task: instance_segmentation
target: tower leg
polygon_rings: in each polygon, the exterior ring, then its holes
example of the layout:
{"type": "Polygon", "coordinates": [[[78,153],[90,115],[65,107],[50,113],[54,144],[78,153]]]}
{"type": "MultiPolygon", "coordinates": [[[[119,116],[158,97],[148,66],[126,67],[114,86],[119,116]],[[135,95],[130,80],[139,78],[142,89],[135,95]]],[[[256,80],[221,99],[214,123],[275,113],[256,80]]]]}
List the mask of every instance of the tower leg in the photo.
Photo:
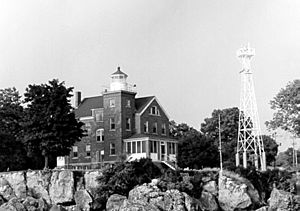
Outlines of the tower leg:
{"type": "Polygon", "coordinates": [[[237,168],[240,164],[240,162],[239,153],[236,153],[236,166],[237,168]]]}
{"type": "Polygon", "coordinates": [[[257,152],[255,152],[254,159],[255,164],[254,162],[255,165],[255,168],[258,170],[259,169],[258,158],[257,152]]]}
{"type": "Polygon", "coordinates": [[[247,155],[246,151],[243,151],[243,167],[246,168],[247,168],[247,155]]]}
{"type": "Polygon", "coordinates": [[[262,152],[261,165],[261,169],[262,171],[266,171],[266,156],[264,151],[262,152]]]}

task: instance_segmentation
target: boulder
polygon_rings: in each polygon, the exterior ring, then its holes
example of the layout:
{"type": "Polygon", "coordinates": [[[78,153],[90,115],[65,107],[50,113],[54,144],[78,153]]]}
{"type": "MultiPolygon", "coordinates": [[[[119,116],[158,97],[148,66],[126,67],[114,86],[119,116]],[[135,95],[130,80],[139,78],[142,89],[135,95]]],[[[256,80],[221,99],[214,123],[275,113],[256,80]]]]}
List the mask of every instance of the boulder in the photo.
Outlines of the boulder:
{"type": "Polygon", "coordinates": [[[59,205],[53,205],[50,210],[51,211],[67,211],[63,206],[59,205]]]}
{"type": "Polygon", "coordinates": [[[96,193],[95,191],[98,185],[97,178],[98,177],[102,175],[101,171],[88,171],[90,172],[85,172],[84,176],[84,180],[85,188],[93,197],[97,194],[96,193]]]}
{"type": "Polygon", "coordinates": [[[212,194],[216,196],[218,194],[218,190],[217,186],[216,181],[213,180],[208,182],[203,185],[203,190],[212,194]]]}
{"type": "Polygon", "coordinates": [[[85,190],[78,190],[80,191],[76,191],[74,196],[77,208],[80,210],[84,211],[88,211],[90,210],[90,206],[93,200],[92,199],[89,193],[85,190]]]}
{"type": "Polygon", "coordinates": [[[195,205],[191,203],[191,198],[186,196],[188,194],[181,193],[180,191],[176,190],[168,190],[165,192],[160,191],[157,186],[155,186],[150,183],[151,184],[146,184],[139,186],[135,188],[129,192],[128,200],[125,200],[123,204],[122,207],[125,207],[124,203],[128,204],[126,206],[126,207],[131,206],[139,207],[143,205],[143,204],[147,204],[152,205],[152,210],[153,206],[159,210],[168,210],[177,211],[194,210],[195,205]]]}
{"type": "Polygon", "coordinates": [[[161,210],[151,204],[148,203],[143,201],[137,201],[133,202],[131,201],[125,200],[121,207],[120,208],[121,211],[161,211],[161,210]]]}
{"type": "Polygon", "coordinates": [[[185,192],[181,193],[185,196],[185,207],[187,211],[200,211],[202,210],[200,206],[200,202],[195,199],[191,197],[187,194],[185,192]]]}
{"type": "Polygon", "coordinates": [[[20,172],[10,172],[3,174],[2,173],[2,177],[6,179],[9,183],[13,190],[17,198],[25,199],[27,194],[26,193],[26,184],[25,173],[22,171],[18,171],[20,172]]]}
{"type": "Polygon", "coordinates": [[[0,206],[0,211],[18,211],[15,207],[7,202],[3,204],[0,206]]]}
{"type": "Polygon", "coordinates": [[[239,209],[245,209],[251,206],[252,202],[250,197],[247,193],[247,185],[245,184],[238,184],[231,179],[231,178],[223,176],[219,176],[219,192],[218,199],[220,207],[225,211],[231,211],[239,209]]]}
{"type": "Polygon", "coordinates": [[[201,196],[199,200],[199,204],[202,210],[217,211],[219,210],[219,207],[215,197],[213,194],[205,191],[202,191],[201,196]]]}
{"type": "Polygon", "coordinates": [[[0,178],[0,194],[3,198],[3,199],[7,201],[12,198],[15,197],[16,197],[14,192],[8,181],[5,178],[1,177],[0,178]]]}
{"type": "Polygon", "coordinates": [[[257,211],[268,211],[268,207],[266,206],[262,206],[264,207],[259,207],[261,208],[254,210],[257,211]]]}
{"type": "Polygon", "coordinates": [[[269,210],[273,211],[290,211],[294,210],[293,205],[293,197],[291,193],[286,192],[282,190],[279,190],[275,188],[272,189],[271,195],[268,201],[269,203],[269,210]]]}
{"type": "Polygon", "coordinates": [[[49,190],[50,197],[53,204],[64,203],[71,202],[75,199],[73,197],[74,189],[74,185],[73,172],[68,170],[63,170],[65,171],[55,171],[52,173],[50,185],[49,190]]]}
{"type": "Polygon", "coordinates": [[[114,194],[110,196],[107,201],[106,206],[106,210],[109,211],[119,211],[125,199],[126,200],[127,198],[125,196],[117,194],[114,194]]]}
{"type": "Polygon", "coordinates": [[[8,202],[1,205],[0,207],[0,211],[26,211],[26,209],[24,205],[15,197],[13,198],[11,198],[8,202]]]}
{"type": "Polygon", "coordinates": [[[34,198],[30,196],[28,196],[22,203],[28,211],[39,211],[48,210],[47,204],[46,203],[43,198],[37,199],[34,198]]]}
{"type": "Polygon", "coordinates": [[[51,202],[51,201],[48,190],[49,190],[49,186],[52,173],[49,171],[29,171],[26,173],[27,183],[27,194],[35,198],[43,198],[50,206],[51,202]]]}

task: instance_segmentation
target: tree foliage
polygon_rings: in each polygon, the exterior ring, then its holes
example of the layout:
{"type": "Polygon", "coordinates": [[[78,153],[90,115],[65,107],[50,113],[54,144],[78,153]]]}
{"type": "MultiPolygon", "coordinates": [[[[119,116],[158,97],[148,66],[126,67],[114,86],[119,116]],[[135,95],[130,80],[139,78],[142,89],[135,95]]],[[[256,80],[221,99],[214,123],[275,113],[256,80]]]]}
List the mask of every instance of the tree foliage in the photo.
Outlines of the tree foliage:
{"type": "MultiPolygon", "coordinates": [[[[294,167],[293,166],[293,148],[289,147],[286,151],[282,152],[279,153],[276,160],[276,165],[281,167],[288,168],[294,167]]],[[[300,161],[300,154],[299,150],[295,150],[296,155],[297,153],[297,159],[299,163],[300,161]]]]}
{"type": "Polygon", "coordinates": [[[286,131],[290,132],[295,135],[300,136],[300,79],[288,83],[286,87],[281,89],[279,92],[270,103],[271,105],[271,109],[276,110],[271,121],[266,122],[267,126],[271,129],[275,129],[280,128],[286,131]]]}
{"type": "Polygon", "coordinates": [[[202,123],[200,131],[206,136],[213,140],[215,146],[219,146],[219,114],[220,116],[220,126],[222,146],[222,151],[223,161],[225,166],[229,165],[235,165],[235,156],[238,136],[239,114],[239,110],[236,106],[232,108],[229,108],[221,110],[214,110],[210,118],[204,119],[204,123],[202,123]]]}
{"type": "Polygon", "coordinates": [[[20,134],[22,127],[21,123],[23,120],[23,108],[21,105],[21,97],[15,87],[12,88],[0,89],[0,171],[13,170],[19,170],[23,169],[27,167],[27,159],[23,144],[22,145],[20,134]]]}
{"type": "Polygon", "coordinates": [[[70,103],[70,99],[73,88],[66,88],[63,81],[61,83],[57,80],[53,80],[48,82],[50,84],[33,85],[29,85],[25,94],[25,103],[27,103],[26,114],[26,120],[24,126],[24,143],[26,146],[29,153],[41,152],[45,159],[45,167],[48,167],[48,159],[50,155],[55,156],[59,156],[68,155],[72,146],[73,146],[76,141],[80,141],[84,131],[81,128],[83,123],[77,121],[75,115],[72,111],[72,107],[70,103]]]}
{"type": "Polygon", "coordinates": [[[216,145],[214,145],[212,140],[203,135],[199,134],[200,135],[193,136],[189,136],[186,138],[180,140],[178,146],[178,156],[177,161],[179,166],[183,168],[188,167],[194,169],[199,169],[205,167],[214,167],[219,166],[219,156],[218,149],[216,145]]]}
{"type": "Polygon", "coordinates": [[[276,158],[278,151],[278,145],[274,139],[269,136],[265,135],[261,135],[263,136],[261,137],[263,141],[266,157],[266,164],[269,166],[273,164],[275,164],[276,158]]]}

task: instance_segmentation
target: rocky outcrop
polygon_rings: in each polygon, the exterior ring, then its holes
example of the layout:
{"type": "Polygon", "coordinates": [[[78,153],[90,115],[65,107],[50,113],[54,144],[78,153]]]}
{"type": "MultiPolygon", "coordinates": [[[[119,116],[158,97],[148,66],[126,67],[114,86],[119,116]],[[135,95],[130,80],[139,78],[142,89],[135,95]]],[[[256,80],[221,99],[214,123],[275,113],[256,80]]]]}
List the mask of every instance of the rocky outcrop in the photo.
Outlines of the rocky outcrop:
{"type": "Polygon", "coordinates": [[[293,200],[296,198],[290,193],[286,192],[282,190],[277,190],[279,189],[274,188],[271,193],[270,199],[268,200],[269,204],[269,210],[274,211],[286,211],[299,210],[295,208],[297,207],[300,209],[300,205],[299,208],[297,205],[297,203],[293,203],[297,200],[293,200]]]}
{"type": "Polygon", "coordinates": [[[48,190],[49,192],[49,187],[52,173],[49,171],[28,171],[27,173],[26,171],[27,185],[27,191],[28,195],[33,197],[36,198],[43,198],[47,203],[48,204],[52,204],[52,202],[48,190]]]}
{"type": "Polygon", "coordinates": [[[76,178],[73,171],[69,170],[59,170],[33,171],[29,170],[26,172],[5,172],[0,174],[0,211],[8,210],[26,210],[30,211],[64,210],[89,211],[93,200],[92,193],[95,193],[95,188],[97,187],[96,178],[100,175],[100,171],[90,172],[76,172],[76,175],[80,178],[76,178]]]}
{"type": "Polygon", "coordinates": [[[114,194],[110,196],[107,202],[106,206],[106,210],[109,211],[119,211],[121,207],[125,200],[127,200],[127,198],[125,196],[117,194],[114,194]]]}
{"type": "Polygon", "coordinates": [[[26,198],[27,194],[26,188],[26,184],[25,173],[22,171],[18,172],[14,172],[13,174],[9,173],[5,173],[1,175],[4,178],[8,181],[14,192],[17,198],[21,198],[22,199],[26,198]]]}
{"type": "Polygon", "coordinates": [[[252,203],[251,199],[247,192],[247,185],[243,183],[244,184],[238,184],[232,179],[228,177],[222,176],[220,176],[219,181],[219,194],[218,199],[220,207],[225,211],[233,211],[237,209],[245,209],[251,205],[252,203]]]}
{"type": "Polygon", "coordinates": [[[55,204],[61,203],[72,202],[74,199],[73,194],[74,196],[74,185],[73,172],[71,171],[56,171],[52,173],[49,190],[49,194],[52,202],[55,204]]]}
{"type": "Polygon", "coordinates": [[[158,187],[151,183],[149,184],[145,184],[137,187],[130,191],[127,199],[121,196],[112,195],[109,199],[106,207],[108,211],[127,210],[147,210],[156,211],[162,210],[177,211],[196,211],[201,209],[198,204],[194,202],[194,200],[186,194],[182,193],[177,190],[167,190],[166,192],[162,192],[158,187]],[[121,206],[117,206],[117,204],[121,204],[121,206]],[[118,203],[112,204],[117,201],[118,203]]]}

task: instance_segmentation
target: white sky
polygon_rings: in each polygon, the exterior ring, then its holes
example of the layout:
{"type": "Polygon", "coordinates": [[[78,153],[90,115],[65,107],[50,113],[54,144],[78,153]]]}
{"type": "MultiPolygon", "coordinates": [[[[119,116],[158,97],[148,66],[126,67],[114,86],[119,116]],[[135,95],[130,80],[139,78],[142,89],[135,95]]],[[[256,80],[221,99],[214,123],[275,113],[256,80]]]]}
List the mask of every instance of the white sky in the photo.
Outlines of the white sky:
{"type": "Polygon", "coordinates": [[[240,80],[239,73],[241,66],[236,57],[236,50],[248,42],[257,50],[252,65],[254,73],[255,87],[261,125],[265,134],[264,122],[273,118],[269,102],[288,82],[300,77],[300,0],[187,0],[102,0],[1,0],[0,5],[0,88],[15,87],[23,94],[28,84],[41,84],[55,78],[66,82],[66,86],[74,86],[76,90],[82,91],[83,97],[99,95],[105,85],[109,84],[110,74],[114,72],[118,66],[129,75],[129,82],[138,86],[138,96],[156,95],[173,120],[179,123],[184,122],[198,129],[204,118],[209,117],[214,109],[222,109],[239,105],[240,80]]]}

